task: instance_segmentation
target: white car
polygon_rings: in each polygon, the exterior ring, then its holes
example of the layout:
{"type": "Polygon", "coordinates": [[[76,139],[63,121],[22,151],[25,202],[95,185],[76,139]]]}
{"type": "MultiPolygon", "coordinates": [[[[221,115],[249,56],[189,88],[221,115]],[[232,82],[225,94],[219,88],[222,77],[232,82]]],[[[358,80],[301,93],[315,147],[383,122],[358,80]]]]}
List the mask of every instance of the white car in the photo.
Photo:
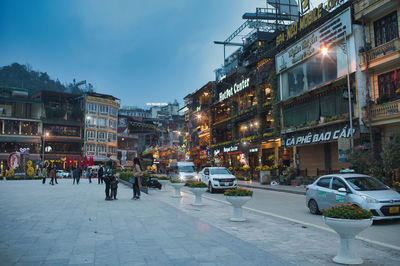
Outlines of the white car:
{"type": "Polygon", "coordinates": [[[224,167],[206,167],[199,172],[199,176],[200,180],[207,184],[209,188],[209,193],[213,193],[217,190],[224,190],[228,189],[237,188],[238,184],[236,178],[229,170],[224,167]]]}
{"type": "Polygon", "coordinates": [[[56,174],[56,178],[71,178],[71,177],[70,173],[64,170],[57,170],[56,174]]]}

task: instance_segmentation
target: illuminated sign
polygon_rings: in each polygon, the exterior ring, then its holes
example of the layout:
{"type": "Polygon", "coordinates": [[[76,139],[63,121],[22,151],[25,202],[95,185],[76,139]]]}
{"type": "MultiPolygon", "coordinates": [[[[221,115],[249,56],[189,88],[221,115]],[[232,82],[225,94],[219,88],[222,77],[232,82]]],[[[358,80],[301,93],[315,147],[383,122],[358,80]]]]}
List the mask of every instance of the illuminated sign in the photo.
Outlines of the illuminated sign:
{"type": "Polygon", "coordinates": [[[237,93],[238,93],[250,86],[249,85],[250,78],[245,78],[247,79],[243,79],[240,83],[235,83],[231,88],[227,89],[223,92],[220,92],[219,95],[219,102],[220,102],[231,97],[237,93]]]}
{"type": "Polygon", "coordinates": [[[146,103],[147,106],[166,106],[169,104],[167,103],[146,103]]]}

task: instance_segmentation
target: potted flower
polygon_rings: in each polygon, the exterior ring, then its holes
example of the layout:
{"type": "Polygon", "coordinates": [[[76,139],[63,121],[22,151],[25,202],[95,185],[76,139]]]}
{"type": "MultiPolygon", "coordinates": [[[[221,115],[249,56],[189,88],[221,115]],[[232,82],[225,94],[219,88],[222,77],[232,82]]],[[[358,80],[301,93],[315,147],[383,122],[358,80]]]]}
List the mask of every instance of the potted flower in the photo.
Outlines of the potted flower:
{"type": "Polygon", "coordinates": [[[162,186],[161,192],[162,191],[166,192],[164,191],[166,191],[166,184],[170,183],[169,182],[169,180],[171,179],[166,176],[155,176],[158,180],[162,186]]]}
{"type": "Polygon", "coordinates": [[[184,181],[180,179],[171,179],[170,182],[171,182],[171,186],[175,188],[175,195],[172,197],[179,198],[181,197],[180,191],[181,187],[182,187],[185,185],[185,181],[184,181]]]}
{"type": "Polygon", "coordinates": [[[242,207],[245,203],[251,199],[253,192],[253,191],[246,189],[241,188],[238,188],[234,189],[230,189],[225,192],[224,191],[225,199],[232,204],[233,208],[233,215],[231,219],[230,217],[230,221],[239,222],[247,220],[243,217],[242,207]]]}
{"type": "Polygon", "coordinates": [[[271,168],[267,165],[265,165],[261,167],[260,172],[260,184],[268,184],[271,180],[271,171],[270,173],[271,168]]]}
{"type": "Polygon", "coordinates": [[[334,262],[344,264],[362,264],[363,260],[356,254],[355,245],[355,236],[362,231],[369,227],[372,223],[372,213],[368,210],[363,209],[357,206],[351,206],[349,202],[335,206],[323,211],[323,218],[325,223],[339,234],[340,240],[340,245],[338,253],[333,259],[334,262]]]}
{"type": "Polygon", "coordinates": [[[193,205],[196,206],[202,206],[202,200],[201,195],[207,191],[208,187],[206,183],[202,182],[188,182],[186,185],[189,189],[195,196],[195,201],[193,205]]]}

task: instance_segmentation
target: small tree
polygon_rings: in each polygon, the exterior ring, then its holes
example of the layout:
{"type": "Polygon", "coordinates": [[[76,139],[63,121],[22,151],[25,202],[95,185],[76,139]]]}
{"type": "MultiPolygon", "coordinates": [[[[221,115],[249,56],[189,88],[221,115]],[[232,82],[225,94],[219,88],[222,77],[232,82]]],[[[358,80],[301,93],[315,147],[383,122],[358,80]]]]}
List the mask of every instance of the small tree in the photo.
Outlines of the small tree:
{"type": "Polygon", "coordinates": [[[384,142],[383,146],[383,150],[381,154],[381,155],[383,162],[383,168],[385,172],[387,177],[390,177],[390,183],[392,183],[394,179],[395,177],[396,179],[396,171],[398,171],[400,167],[400,131],[395,131],[389,138],[389,139],[384,142]]]}

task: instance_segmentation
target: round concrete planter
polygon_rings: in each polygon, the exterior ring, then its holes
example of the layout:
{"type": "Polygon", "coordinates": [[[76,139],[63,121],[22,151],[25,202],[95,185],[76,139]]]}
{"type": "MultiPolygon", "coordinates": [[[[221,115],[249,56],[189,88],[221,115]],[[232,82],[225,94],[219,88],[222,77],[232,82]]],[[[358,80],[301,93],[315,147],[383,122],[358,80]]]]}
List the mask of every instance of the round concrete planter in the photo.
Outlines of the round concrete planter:
{"type": "Polygon", "coordinates": [[[206,192],[208,188],[207,187],[201,188],[193,188],[189,187],[189,189],[195,196],[195,202],[192,204],[195,206],[202,206],[202,194],[206,192]]]}
{"type": "Polygon", "coordinates": [[[246,221],[246,220],[243,216],[242,207],[245,203],[251,199],[251,196],[225,196],[225,199],[232,204],[233,208],[233,214],[232,218],[230,218],[231,221],[238,222],[246,221]]]}
{"type": "Polygon", "coordinates": [[[176,193],[172,196],[176,198],[181,198],[180,189],[186,184],[184,183],[173,183],[171,182],[170,184],[173,188],[174,186],[175,192],[176,193]]]}
{"type": "Polygon", "coordinates": [[[362,264],[363,260],[357,255],[356,249],[355,236],[367,228],[372,224],[372,219],[364,219],[360,220],[352,219],[342,219],[323,217],[325,223],[339,234],[340,239],[340,243],[339,250],[337,254],[333,259],[334,262],[342,264],[349,264],[353,265],[358,264],[362,264]]]}
{"type": "Polygon", "coordinates": [[[161,191],[166,192],[164,191],[168,191],[166,189],[166,185],[171,182],[168,180],[158,180],[158,181],[162,186],[161,191]]]}

